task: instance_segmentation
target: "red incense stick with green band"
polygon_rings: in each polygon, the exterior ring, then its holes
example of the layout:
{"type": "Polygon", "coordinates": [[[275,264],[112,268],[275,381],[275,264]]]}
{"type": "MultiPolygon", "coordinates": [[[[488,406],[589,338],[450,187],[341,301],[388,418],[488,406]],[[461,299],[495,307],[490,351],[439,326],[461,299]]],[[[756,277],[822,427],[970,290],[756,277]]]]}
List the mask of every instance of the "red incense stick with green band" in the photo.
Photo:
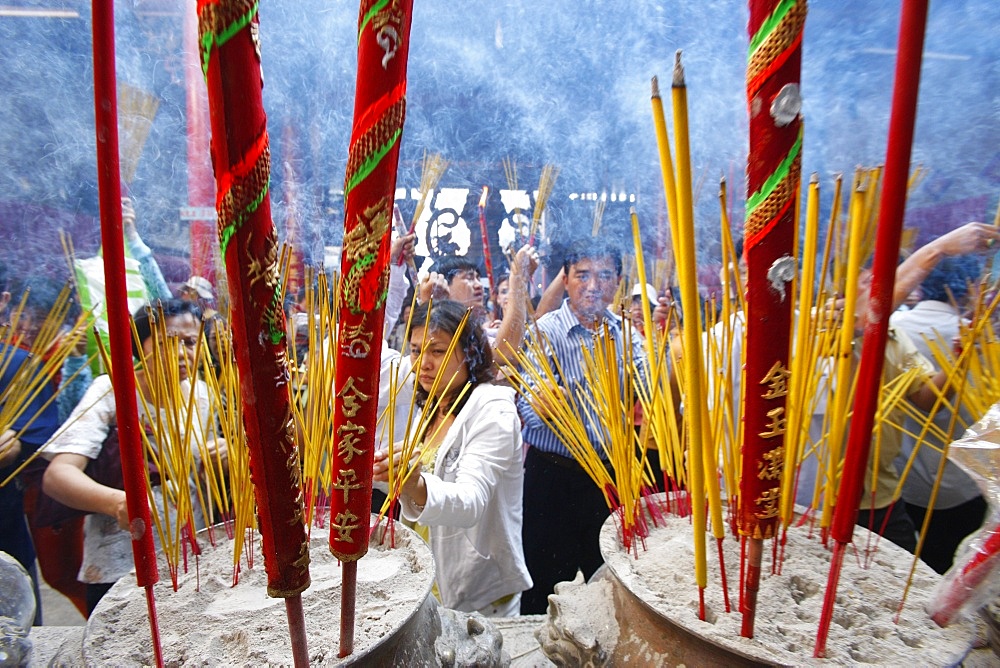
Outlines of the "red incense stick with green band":
{"type": "Polygon", "coordinates": [[[243,412],[269,596],[285,598],[295,666],[309,665],[300,593],[309,586],[309,548],[304,519],[299,460],[288,388],[289,374],[279,276],[279,246],[269,204],[270,154],[263,103],[257,3],[244,0],[199,0],[197,5],[202,64],[206,78],[212,130],[211,147],[217,187],[216,202],[220,248],[225,260],[231,303],[233,346],[240,375],[243,412]]]}
{"type": "Polygon", "coordinates": [[[335,382],[333,480],[331,493],[330,550],[343,564],[340,657],[353,653],[357,560],[367,553],[371,515],[372,473],[375,445],[380,359],[382,346],[396,177],[405,111],[406,79],[412,0],[362,0],[360,7],[358,29],[358,66],[354,115],[345,180],[345,208],[335,382]]]}
{"type": "Polygon", "coordinates": [[[796,196],[799,188],[802,140],[799,92],[802,32],[806,14],[806,0],[751,0],[748,30],[751,36],[746,77],[750,138],[747,171],[747,195],[745,229],[745,253],[747,265],[747,323],[744,392],[744,429],[740,483],[739,528],[747,547],[742,602],[742,636],[752,638],[764,540],[774,537],[778,522],[786,422],[785,408],[788,389],[790,327],[793,297],[792,282],[797,272],[793,246],[796,196]]]}

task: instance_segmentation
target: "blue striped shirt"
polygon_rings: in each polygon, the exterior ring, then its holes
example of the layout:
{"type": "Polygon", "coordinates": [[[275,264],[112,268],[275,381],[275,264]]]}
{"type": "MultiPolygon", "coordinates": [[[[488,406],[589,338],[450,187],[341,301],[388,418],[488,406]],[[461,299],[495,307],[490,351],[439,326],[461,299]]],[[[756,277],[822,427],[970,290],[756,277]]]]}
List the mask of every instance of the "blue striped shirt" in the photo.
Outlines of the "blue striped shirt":
{"type": "MultiPolygon", "coordinates": [[[[587,434],[599,455],[606,459],[603,446],[608,437],[598,430],[599,423],[585,400],[581,399],[582,393],[587,392],[583,348],[593,351],[595,335],[604,327],[591,331],[584,327],[570,309],[568,300],[564,300],[562,306],[557,310],[544,315],[536,321],[540,344],[546,346],[549,357],[555,359],[562,374],[559,384],[568,389],[579,413],[585,417],[587,434]]],[[[554,431],[547,427],[531,406],[522,392],[518,397],[518,408],[523,421],[522,434],[524,442],[541,451],[566,457],[572,456],[554,431]]],[[[607,309],[602,313],[610,334],[615,341],[619,361],[624,361],[623,342],[625,334],[621,318],[607,309]]],[[[630,330],[631,336],[632,360],[642,376],[645,376],[645,355],[642,339],[635,330],[630,330]]],[[[536,350],[527,355],[529,362],[538,354],[536,350]]],[[[524,376],[531,381],[529,373],[524,376]]],[[[624,377],[633,377],[631,372],[624,377]]]]}

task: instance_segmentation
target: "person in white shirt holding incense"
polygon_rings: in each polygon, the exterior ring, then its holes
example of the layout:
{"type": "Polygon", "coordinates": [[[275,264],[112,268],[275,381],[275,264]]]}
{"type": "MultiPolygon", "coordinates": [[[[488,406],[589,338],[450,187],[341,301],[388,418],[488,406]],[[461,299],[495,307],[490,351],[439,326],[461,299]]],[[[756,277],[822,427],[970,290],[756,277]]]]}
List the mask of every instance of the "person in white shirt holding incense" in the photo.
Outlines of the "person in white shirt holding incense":
{"type": "MultiPolygon", "coordinates": [[[[402,486],[400,501],[403,518],[428,526],[442,605],[463,612],[477,611],[487,616],[517,616],[521,592],[531,586],[521,544],[523,467],[520,425],[512,388],[494,384],[492,350],[478,319],[468,317],[466,306],[452,301],[432,301],[417,307],[412,316],[409,344],[419,415],[414,421],[416,442],[427,468],[418,465],[402,486]]],[[[381,452],[375,455],[374,474],[375,481],[389,482],[389,453],[381,452]]],[[[402,447],[392,455],[397,462],[414,450],[402,447]]]]}

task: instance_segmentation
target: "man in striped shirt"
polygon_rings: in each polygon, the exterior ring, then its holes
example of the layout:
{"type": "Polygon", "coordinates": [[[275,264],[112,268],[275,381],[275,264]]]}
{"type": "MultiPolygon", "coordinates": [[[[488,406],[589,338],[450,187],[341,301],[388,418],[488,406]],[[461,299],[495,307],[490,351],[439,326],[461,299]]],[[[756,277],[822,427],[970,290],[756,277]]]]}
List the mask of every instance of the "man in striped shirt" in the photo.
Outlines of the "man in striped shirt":
{"type": "MultiPolygon", "coordinates": [[[[517,404],[523,421],[522,436],[528,448],[525,462],[523,540],[526,563],[535,586],[522,595],[521,614],[543,614],[556,583],[574,579],[578,570],[588,579],[603,562],[599,547],[600,528],[610,512],[602,492],[571,455],[556,433],[545,425],[538,413],[546,414],[546,407],[521,395],[517,404]]],[[[563,280],[568,297],[560,308],[539,318],[537,322],[538,336],[546,343],[547,353],[560,373],[557,393],[567,402],[574,402],[582,415],[590,412],[584,393],[589,392],[584,375],[584,347],[593,350],[595,334],[606,325],[619,350],[618,359],[623,359],[623,347],[630,344],[632,359],[638,362],[644,359],[641,339],[630,330],[623,329],[622,318],[608,310],[621,278],[622,267],[621,254],[613,248],[588,238],[576,241],[569,248],[563,266],[563,280]]],[[[606,461],[602,437],[594,420],[587,420],[587,434],[597,453],[606,461]]]]}

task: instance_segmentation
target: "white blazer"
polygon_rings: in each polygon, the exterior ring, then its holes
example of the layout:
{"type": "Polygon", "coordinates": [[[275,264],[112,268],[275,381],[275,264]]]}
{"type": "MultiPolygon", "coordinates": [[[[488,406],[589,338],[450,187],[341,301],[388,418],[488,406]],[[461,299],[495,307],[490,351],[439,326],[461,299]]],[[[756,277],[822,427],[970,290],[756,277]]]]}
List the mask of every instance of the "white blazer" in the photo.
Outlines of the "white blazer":
{"type": "Polygon", "coordinates": [[[533,585],[525,564],[521,539],[522,519],[523,458],[520,425],[512,388],[482,383],[473,389],[466,403],[448,430],[438,450],[432,472],[421,472],[427,488],[427,502],[422,510],[407,496],[401,497],[402,517],[430,527],[430,545],[435,560],[438,587],[443,606],[460,611],[472,612],[508,595],[520,593],[533,585]]]}

